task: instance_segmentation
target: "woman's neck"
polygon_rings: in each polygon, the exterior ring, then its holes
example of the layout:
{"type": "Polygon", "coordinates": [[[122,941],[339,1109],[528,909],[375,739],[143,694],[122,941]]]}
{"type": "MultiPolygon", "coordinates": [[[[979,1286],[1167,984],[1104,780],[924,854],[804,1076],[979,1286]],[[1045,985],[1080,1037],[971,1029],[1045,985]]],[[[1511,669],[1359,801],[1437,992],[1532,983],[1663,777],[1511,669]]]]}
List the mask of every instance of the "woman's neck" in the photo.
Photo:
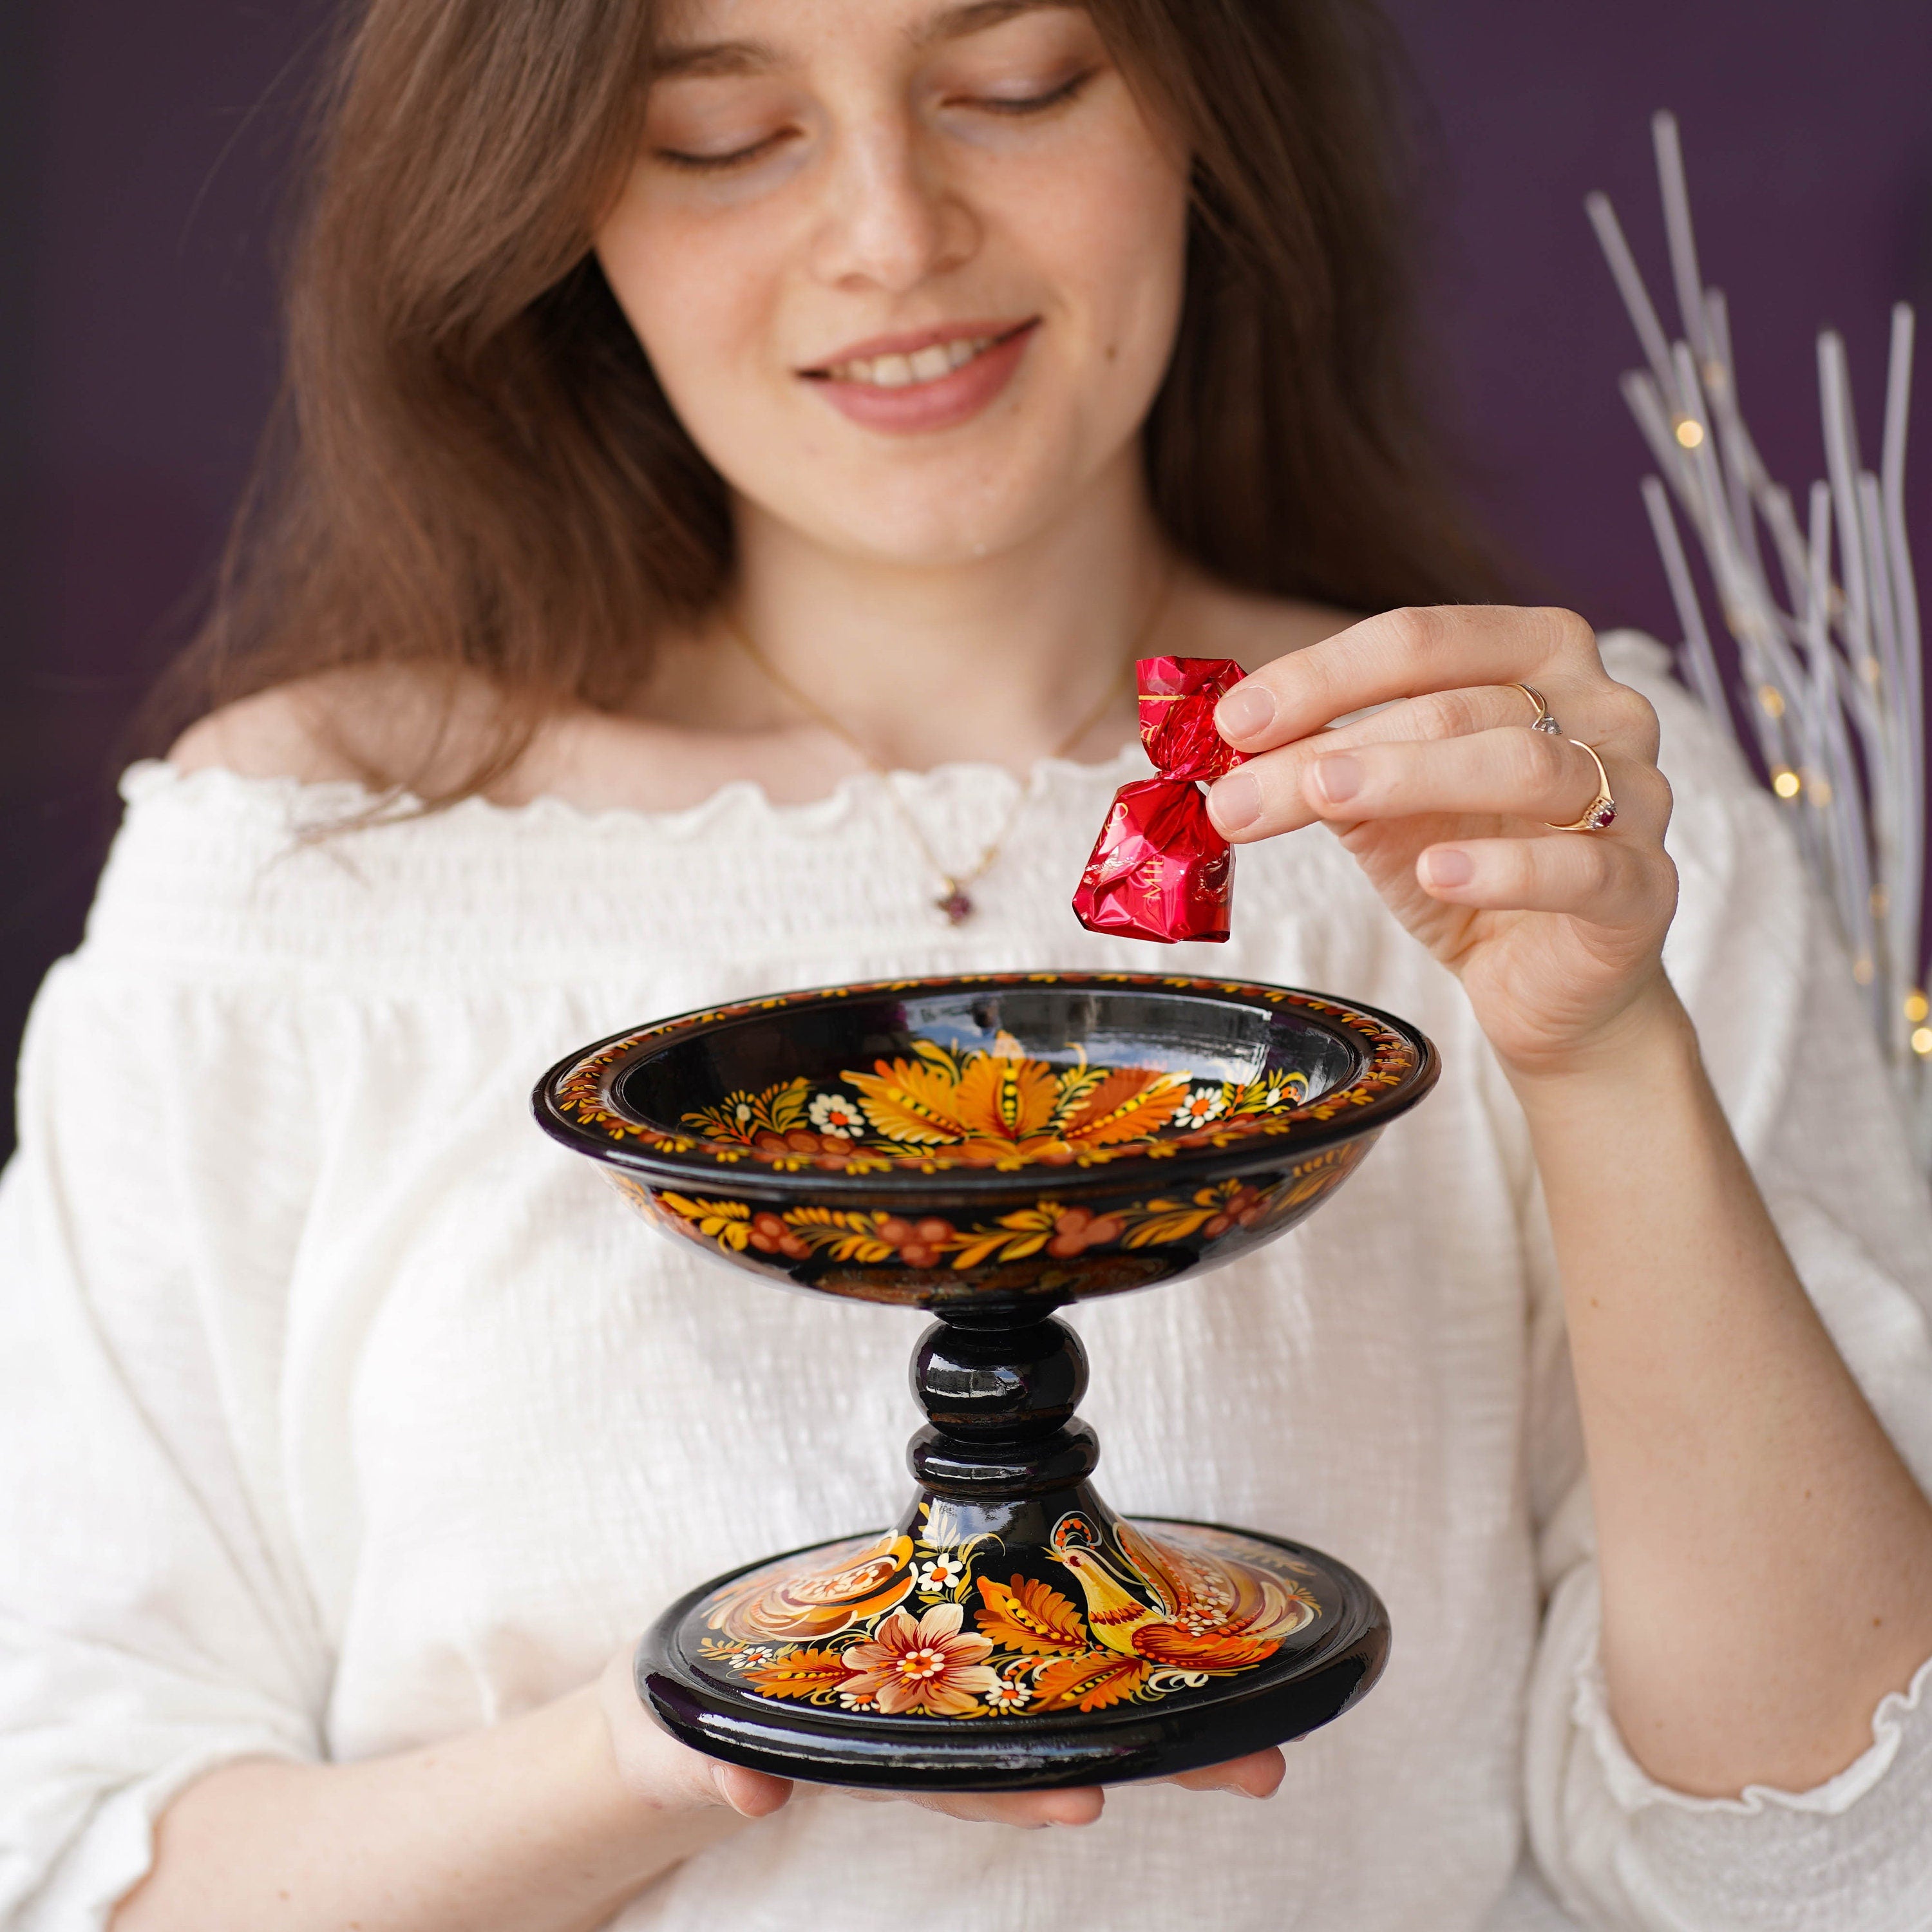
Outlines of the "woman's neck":
{"type": "Polygon", "coordinates": [[[1136,464],[1126,464],[1055,524],[1005,552],[919,569],[832,553],[754,513],[740,521],[743,591],[734,613],[772,667],[852,734],[878,762],[914,770],[968,758],[1025,766],[1060,746],[1114,692],[1103,736],[1111,747],[1132,728],[1124,670],[1157,623],[1173,564],[1146,502],[1136,464]]]}
{"type": "Polygon", "coordinates": [[[1088,764],[1114,756],[1135,735],[1130,658],[1160,652],[1234,658],[1250,668],[1342,627],[1340,614],[1232,592],[1179,562],[1162,539],[1146,500],[1136,455],[1034,538],[1004,551],[919,570],[830,550],[746,506],[738,514],[740,580],[728,611],[662,640],[650,677],[623,715],[580,711],[553,722],[490,794],[508,803],[550,794],[584,806],[682,808],[736,779],[751,779],[782,802],[814,800],[867,766],[919,770],[954,762],[994,762],[1020,774],[1055,752],[1088,764]]]}
{"type": "Polygon", "coordinates": [[[1053,526],[1004,552],[920,568],[834,551],[746,506],[738,514],[740,585],[728,613],[692,637],[668,640],[640,709],[663,724],[728,734],[814,727],[784,687],[804,693],[878,764],[916,770],[966,759],[1024,766],[1063,746],[1083,720],[1102,712],[1075,751],[1103,756],[1131,734],[1133,716],[1124,667],[1156,629],[1173,565],[1145,501],[1136,463],[1124,463],[1053,526]],[[733,636],[734,626],[753,641],[749,651],[733,636]]]}

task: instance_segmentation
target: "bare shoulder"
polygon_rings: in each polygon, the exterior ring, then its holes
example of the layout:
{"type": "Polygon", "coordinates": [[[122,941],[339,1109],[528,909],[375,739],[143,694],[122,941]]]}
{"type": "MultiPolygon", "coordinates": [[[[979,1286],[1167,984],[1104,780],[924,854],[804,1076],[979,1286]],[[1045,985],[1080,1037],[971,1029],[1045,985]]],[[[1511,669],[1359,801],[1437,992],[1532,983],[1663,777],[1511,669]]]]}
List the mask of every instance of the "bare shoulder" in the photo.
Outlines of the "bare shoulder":
{"type": "Polygon", "coordinates": [[[420,790],[460,778],[486,745],[498,714],[498,699],[484,680],[467,673],[452,680],[400,664],[333,670],[277,686],[233,701],[194,722],[170,747],[167,760],[183,772],[217,767],[249,778],[292,779],[304,784],[347,780],[377,788],[395,783],[420,790]]]}
{"type": "Polygon", "coordinates": [[[1196,618],[1203,644],[1212,639],[1214,654],[1233,658],[1250,673],[1279,658],[1340,633],[1358,620],[1358,614],[1306,602],[1261,596],[1204,580],[1199,586],[1196,618]]]}

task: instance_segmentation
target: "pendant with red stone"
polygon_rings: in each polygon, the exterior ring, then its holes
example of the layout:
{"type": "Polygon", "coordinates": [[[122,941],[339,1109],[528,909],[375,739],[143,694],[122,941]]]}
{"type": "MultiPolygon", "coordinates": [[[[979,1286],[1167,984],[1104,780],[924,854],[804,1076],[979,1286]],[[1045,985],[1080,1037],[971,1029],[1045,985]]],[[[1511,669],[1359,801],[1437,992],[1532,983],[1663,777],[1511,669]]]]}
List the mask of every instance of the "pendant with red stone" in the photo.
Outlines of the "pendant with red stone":
{"type": "Polygon", "coordinates": [[[970,916],[974,910],[974,902],[962,887],[954,884],[947,892],[932,902],[945,915],[951,924],[959,925],[970,916]]]}

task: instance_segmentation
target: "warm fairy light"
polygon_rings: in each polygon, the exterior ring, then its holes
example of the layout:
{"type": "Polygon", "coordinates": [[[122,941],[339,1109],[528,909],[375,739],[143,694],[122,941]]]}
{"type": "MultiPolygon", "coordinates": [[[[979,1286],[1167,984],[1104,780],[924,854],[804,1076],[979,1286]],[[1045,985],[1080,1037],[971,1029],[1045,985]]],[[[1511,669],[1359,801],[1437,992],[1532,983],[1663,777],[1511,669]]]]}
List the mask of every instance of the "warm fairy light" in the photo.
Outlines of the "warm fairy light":
{"type": "Polygon", "coordinates": [[[1893,305],[1881,453],[1867,469],[1861,461],[1844,341],[1831,330],[1817,338],[1819,392],[1828,481],[1811,484],[1808,518],[1766,473],[1738,413],[1738,386],[1722,296],[1700,285],[1675,119],[1660,113],[1653,121],[1681,329],[1666,332],[1607,198],[1591,197],[1589,216],[1649,366],[1623,378],[1623,394],[1664,474],[1644,479],[1642,494],[1679,622],[1683,673],[1720,730],[1759,750],[1768,790],[1798,813],[1807,863],[1856,961],[1853,970],[1912,1120],[1918,1162],[1932,1168],[1932,982],[1912,972],[1922,932],[1923,852],[1914,832],[1924,821],[1929,766],[1916,688],[1918,661],[1932,644],[1922,628],[1902,494],[1915,320],[1907,304],[1893,305]],[[1712,592],[1738,652],[1720,658],[1706,620],[1712,592]],[[1699,538],[1710,580],[1707,591],[1694,577],[1679,521],[1699,538]],[[1680,485],[1681,520],[1664,478],[1680,485]],[[1762,541],[1760,518],[1778,540],[1762,541]]]}

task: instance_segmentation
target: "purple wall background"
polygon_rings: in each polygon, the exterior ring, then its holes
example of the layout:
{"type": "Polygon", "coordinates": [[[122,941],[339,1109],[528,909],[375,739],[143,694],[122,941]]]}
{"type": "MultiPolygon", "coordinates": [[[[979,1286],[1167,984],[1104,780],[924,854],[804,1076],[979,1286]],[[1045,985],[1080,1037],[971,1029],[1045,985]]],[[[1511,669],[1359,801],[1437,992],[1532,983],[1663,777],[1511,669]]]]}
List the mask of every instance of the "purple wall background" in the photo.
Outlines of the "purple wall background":
{"type": "MultiPolygon", "coordinates": [[[[1643,455],[1614,388],[1635,350],[1580,210],[1587,189],[1610,191],[1660,296],[1665,284],[1647,116],[1667,105],[1682,118],[1706,275],[1730,292],[1744,406],[1774,472],[1801,490],[1820,470],[1811,338],[1826,321],[1844,329],[1874,437],[1889,303],[1913,298],[1932,328],[1932,13],[1918,0],[1636,0],[1554,8],[1543,0],[1388,0],[1437,122],[1440,230],[1435,302],[1445,408],[1462,430],[1476,491],[1498,532],[1558,596],[1602,625],[1632,621],[1676,634],[1636,493],[1643,455]]],[[[292,112],[328,0],[10,0],[0,20],[0,513],[7,537],[0,633],[0,1052],[10,1060],[19,1016],[46,964],[74,944],[113,814],[128,718],[203,588],[274,380],[270,250],[292,112]]],[[[1932,400],[1919,403],[1912,509],[1918,556],[1932,573],[1932,400]]],[[[1921,355],[1921,399],[1932,393],[1931,346],[1921,355]]]]}

